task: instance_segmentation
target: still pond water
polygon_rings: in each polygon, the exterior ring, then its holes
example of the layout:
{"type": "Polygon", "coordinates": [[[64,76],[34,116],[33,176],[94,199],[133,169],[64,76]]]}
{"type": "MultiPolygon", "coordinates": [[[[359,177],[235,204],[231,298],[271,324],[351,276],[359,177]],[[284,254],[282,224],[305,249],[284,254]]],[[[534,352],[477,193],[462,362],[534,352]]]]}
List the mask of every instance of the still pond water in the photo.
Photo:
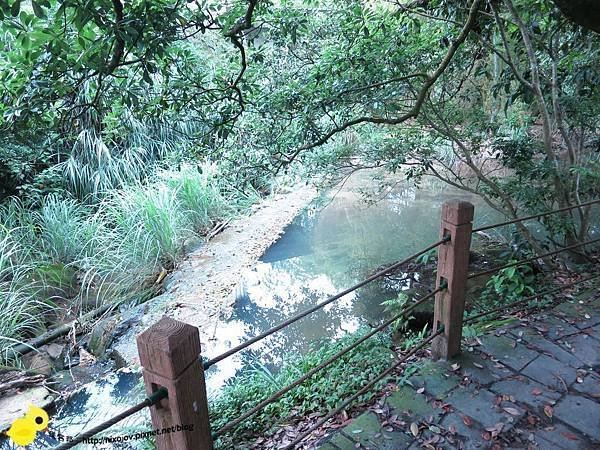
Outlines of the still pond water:
{"type": "MultiPolygon", "coordinates": [[[[219,329],[220,335],[228,338],[217,345],[206,343],[202,351],[209,358],[269,328],[369,276],[376,268],[399,260],[438,240],[441,204],[450,199],[466,200],[475,204],[475,226],[495,222],[500,217],[476,197],[434,182],[423,184],[418,188],[410,184],[400,183],[386,190],[376,202],[366,202],[363,193],[374,191],[377,184],[369,172],[357,172],[342,186],[323,195],[303,212],[288,226],[280,239],[268,249],[257,264],[246,272],[240,282],[239,296],[234,313],[219,329]]],[[[241,371],[256,364],[274,371],[285,357],[304,352],[321,339],[335,339],[348,332],[356,331],[362,324],[379,322],[385,315],[381,302],[396,295],[387,288],[377,284],[370,288],[349,294],[247,350],[222,361],[207,372],[208,396],[214,396],[225,382],[241,371]]],[[[141,395],[139,374],[126,371],[111,374],[87,386],[58,408],[52,419],[51,429],[72,437],[109,418],[139,400],[141,395]]],[[[151,429],[147,413],[138,413],[105,434],[112,437],[151,429]]],[[[36,448],[50,448],[57,443],[46,436],[38,439],[36,448]]],[[[144,448],[141,440],[120,448],[144,448]]],[[[84,446],[80,448],[118,448],[113,444],[102,446],[84,446]]],[[[4,441],[3,450],[12,448],[4,441]]]]}

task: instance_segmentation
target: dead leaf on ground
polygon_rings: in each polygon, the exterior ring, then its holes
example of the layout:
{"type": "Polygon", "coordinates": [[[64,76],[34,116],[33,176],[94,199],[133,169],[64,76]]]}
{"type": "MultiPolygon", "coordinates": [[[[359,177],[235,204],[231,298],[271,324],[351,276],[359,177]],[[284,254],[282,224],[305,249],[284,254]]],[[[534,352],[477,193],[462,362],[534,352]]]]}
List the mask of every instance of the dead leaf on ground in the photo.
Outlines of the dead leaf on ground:
{"type": "Polygon", "coordinates": [[[579,440],[579,438],[574,434],[570,432],[566,431],[561,433],[564,437],[570,440],[579,440]]]}
{"type": "Polygon", "coordinates": [[[491,433],[491,437],[496,437],[502,430],[504,426],[504,424],[502,423],[498,423],[493,426],[485,428],[485,430],[491,433]]]}
{"type": "Polygon", "coordinates": [[[419,433],[419,429],[418,425],[414,422],[410,424],[410,430],[413,435],[413,436],[417,437],[419,433]]]}
{"type": "Polygon", "coordinates": [[[531,390],[531,394],[537,396],[537,395],[541,395],[543,392],[543,391],[537,388],[535,388],[531,390]]]}
{"type": "Polygon", "coordinates": [[[553,415],[553,407],[549,405],[545,405],[547,406],[544,406],[544,411],[545,415],[552,419],[553,415]]]}
{"type": "Polygon", "coordinates": [[[518,409],[510,407],[504,407],[503,410],[508,413],[515,416],[518,416],[520,413],[518,409]]]}
{"type": "Polygon", "coordinates": [[[472,419],[468,416],[463,416],[462,421],[463,419],[463,422],[466,426],[471,427],[473,422],[472,423],[472,419]]]}

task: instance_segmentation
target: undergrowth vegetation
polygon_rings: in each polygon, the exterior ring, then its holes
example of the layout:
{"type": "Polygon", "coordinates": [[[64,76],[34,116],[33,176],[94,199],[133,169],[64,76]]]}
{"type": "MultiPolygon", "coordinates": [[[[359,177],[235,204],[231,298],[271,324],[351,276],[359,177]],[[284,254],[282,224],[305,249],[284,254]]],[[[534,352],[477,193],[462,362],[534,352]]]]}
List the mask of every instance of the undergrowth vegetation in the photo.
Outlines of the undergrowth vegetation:
{"type": "Polygon", "coordinates": [[[0,292],[0,350],[4,356],[12,344],[45,330],[47,314],[52,308],[54,315],[73,315],[108,302],[128,298],[137,299],[156,290],[155,281],[159,273],[172,269],[188,245],[192,244],[208,232],[217,220],[231,216],[250,203],[234,202],[228,189],[220,180],[217,167],[209,164],[180,164],[178,170],[159,170],[143,182],[133,182],[102,193],[93,205],[65,195],[49,194],[42,198],[39,208],[33,208],[16,199],[11,199],[0,207],[0,292]]]}
{"type": "MultiPolygon", "coordinates": [[[[216,442],[217,448],[231,448],[232,441],[238,443],[251,436],[265,434],[274,425],[282,420],[290,421],[299,420],[314,412],[322,413],[337,406],[351,393],[358,391],[369,380],[389,367],[393,359],[390,334],[380,333],[364,342],[300,385],[265,407],[216,442]]],[[[318,343],[302,355],[291,355],[283,364],[281,369],[274,374],[262,365],[255,365],[238,376],[223,389],[219,395],[210,405],[210,420],[214,430],[219,429],[228,422],[236,418],[278,390],[288,385],[365,334],[365,329],[349,334],[334,342],[318,343]]],[[[368,402],[376,396],[379,389],[385,384],[386,380],[382,380],[375,389],[371,390],[359,399],[360,403],[368,402]]]]}

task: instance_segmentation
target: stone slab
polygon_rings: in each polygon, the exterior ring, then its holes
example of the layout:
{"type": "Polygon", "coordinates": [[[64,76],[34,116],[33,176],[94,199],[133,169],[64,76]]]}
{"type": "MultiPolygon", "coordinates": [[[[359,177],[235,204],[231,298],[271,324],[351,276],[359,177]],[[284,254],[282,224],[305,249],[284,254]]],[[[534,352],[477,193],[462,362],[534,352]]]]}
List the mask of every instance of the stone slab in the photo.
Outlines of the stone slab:
{"type": "Polygon", "coordinates": [[[573,383],[572,388],[576,391],[582,393],[600,401],[600,376],[592,373],[586,375],[583,379],[583,383],[573,383]]]}
{"type": "Polygon", "coordinates": [[[510,375],[512,372],[507,368],[498,367],[498,363],[493,362],[488,358],[485,359],[480,356],[470,352],[465,352],[452,360],[452,362],[459,364],[462,375],[481,385],[488,385],[510,375]]]}
{"type": "Polygon", "coordinates": [[[323,445],[318,448],[328,450],[353,450],[355,447],[355,443],[339,432],[334,434],[330,440],[323,445]]]}
{"type": "Polygon", "coordinates": [[[532,350],[527,349],[524,345],[518,343],[514,340],[504,336],[488,336],[490,335],[480,338],[485,351],[501,361],[504,364],[518,371],[527,365],[531,361],[538,356],[538,353],[532,350]]]}
{"type": "Polygon", "coordinates": [[[600,444],[600,404],[581,396],[569,395],[560,401],[554,408],[554,416],[558,419],[600,444]]]}
{"type": "Polygon", "coordinates": [[[555,314],[556,314],[566,320],[572,325],[580,329],[590,327],[600,323],[600,315],[597,314],[597,310],[595,306],[587,303],[582,304],[575,302],[565,302],[554,308],[555,314]]]}
{"type": "Polygon", "coordinates": [[[568,350],[587,365],[587,366],[592,367],[600,365],[600,341],[594,339],[584,333],[580,333],[575,335],[564,338],[561,342],[568,350]]]}
{"type": "Polygon", "coordinates": [[[421,419],[434,423],[439,421],[443,413],[442,409],[434,409],[431,404],[427,401],[427,397],[423,394],[417,393],[412,387],[404,386],[395,392],[386,399],[386,403],[400,416],[408,417],[413,420],[421,419]]]}
{"type": "Polygon", "coordinates": [[[446,430],[452,427],[456,430],[456,434],[454,437],[463,444],[462,446],[456,445],[456,448],[465,448],[469,449],[476,448],[486,448],[490,444],[484,440],[482,436],[484,429],[476,420],[472,422],[471,426],[467,426],[463,421],[463,416],[458,413],[448,414],[441,422],[440,425],[446,430]]]}
{"type": "Polygon", "coordinates": [[[417,374],[409,378],[409,381],[416,389],[424,387],[427,393],[438,398],[443,398],[447,392],[456,387],[460,381],[458,377],[452,374],[449,374],[449,367],[448,363],[441,361],[436,362],[430,361],[424,364],[417,374]]]}
{"type": "Polygon", "coordinates": [[[546,386],[529,379],[523,376],[518,379],[503,380],[493,384],[489,389],[494,392],[500,395],[504,395],[513,396],[517,402],[526,404],[532,408],[539,408],[549,404],[554,404],[560,398],[561,394],[551,390],[546,386]],[[542,393],[537,394],[538,390],[542,393]],[[534,391],[537,395],[531,392],[534,391]]]}
{"type": "Polygon", "coordinates": [[[554,341],[579,332],[578,328],[557,317],[544,315],[539,317],[536,321],[531,323],[531,325],[543,334],[547,338],[554,341]]]}
{"type": "Polygon", "coordinates": [[[526,342],[527,347],[531,349],[547,355],[549,355],[558,360],[575,368],[579,368],[585,366],[585,363],[583,362],[573,354],[551,341],[539,335],[530,335],[522,337],[526,342]]]}
{"type": "Polygon", "coordinates": [[[508,402],[504,402],[499,406],[495,405],[496,395],[488,390],[482,389],[478,391],[467,389],[453,391],[446,401],[459,411],[474,419],[485,427],[490,427],[495,425],[500,422],[505,424],[505,430],[510,429],[519,418],[524,414],[524,410],[515,404],[508,402]],[[512,408],[518,412],[518,415],[509,414],[500,407],[507,407],[512,408]]]}
{"type": "Polygon", "coordinates": [[[394,431],[388,432],[381,427],[379,419],[373,412],[365,412],[356,418],[348,425],[334,435],[318,448],[325,450],[350,450],[356,448],[366,448],[374,450],[390,450],[402,448],[408,448],[414,439],[401,431],[394,431]]]}
{"type": "Polygon", "coordinates": [[[540,356],[527,365],[521,372],[524,375],[557,391],[563,390],[563,392],[568,390],[568,386],[572,384],[576,378],[576,369],[566,365],[555,359],[541,354],[540,356]]]}
{"type": "Polygon", "coordinates": [[[591,443],[582,435],[573,430],[568,428],[560,423],[556,423],[551,426],[536,430],[533,433],[535,440],[541,449],[579,450],[588,450],[593,448],[591,443]]]}

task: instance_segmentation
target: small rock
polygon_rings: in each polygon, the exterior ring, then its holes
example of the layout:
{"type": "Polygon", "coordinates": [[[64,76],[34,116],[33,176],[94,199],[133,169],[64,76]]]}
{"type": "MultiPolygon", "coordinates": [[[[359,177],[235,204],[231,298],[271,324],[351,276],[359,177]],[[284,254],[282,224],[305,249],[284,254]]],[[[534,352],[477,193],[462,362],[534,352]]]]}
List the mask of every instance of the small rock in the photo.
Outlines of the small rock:
{"type": "Polygon", "coordinates": [[[52,361],[45,355],[41,353],[32,353],[25,355],[22,359],[24,366],[29,370],[48,375],[52,373],[53,369],[52,361]]]}
{"type": "Polygon", "coordinates": [[[52,343],[47,346],[46,351],[50,357],[54,359],[58,359],[61,355],[65,346],[60,344],[54,343],[52,343]]]}

